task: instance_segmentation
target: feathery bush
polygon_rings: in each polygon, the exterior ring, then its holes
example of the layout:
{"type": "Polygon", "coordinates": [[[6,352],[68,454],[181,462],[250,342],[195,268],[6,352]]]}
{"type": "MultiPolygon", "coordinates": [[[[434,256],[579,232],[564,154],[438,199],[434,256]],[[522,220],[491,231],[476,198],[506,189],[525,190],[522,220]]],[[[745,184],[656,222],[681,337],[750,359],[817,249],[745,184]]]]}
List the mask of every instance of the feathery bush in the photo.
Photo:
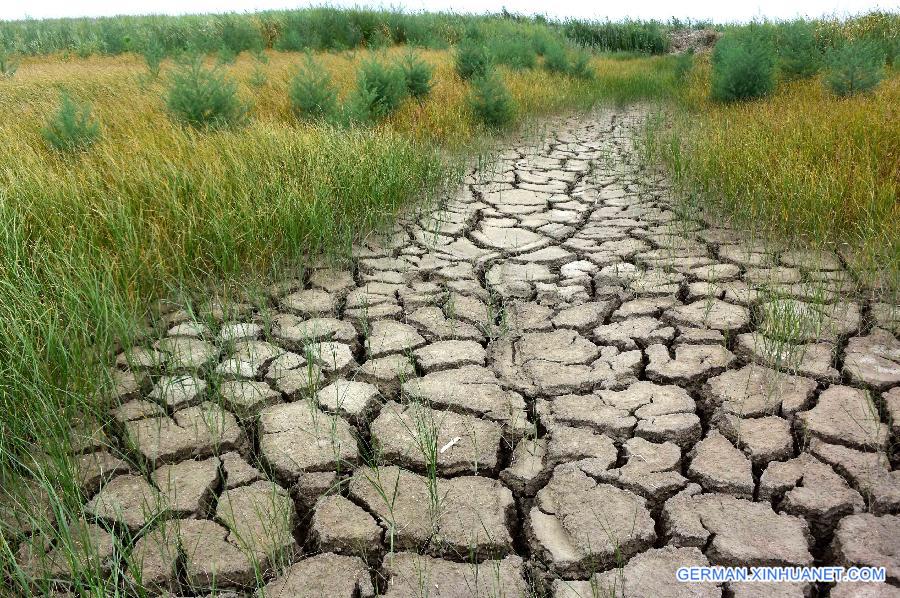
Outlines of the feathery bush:
{"type": "Polygon", "coordinates": [[[594,72],[590,64],[590,53],[581,49],[574,51],[570,62],[568,74],[573,77],[581,79],[592,79],[594,76],[594,72]]]}
{"type": "Polygon", "coordinates": [[[491,45],[491,55],[495,63],[504,65],[517,70],[529,69],[534,67],[536,63],[536,52],[533,43],[520,35],[505,36],[498,39],[491,45]]]}
{"type": "Polygon", "coordinates": [[[101,137],[99,124],[93,116],[89,105],[78,105],[67,93],[62,92],[60,108],[50,120],[42,131],[43,137],[51,147],[59,151],[73,151],[87,148],[101,137]]]}
{"type": "Polygon", "coordinates": [[[413,52],[408,52],[400,66],[404,76],[407,93],[413,98],[420,99],[428,96],[431,90],[432,82],[433,68],[426,62],[413,52]]]}
{"type": "Polygon", "coordinates": [[[256,65],[250,75],[248,79],[248,84],[256,88],[260,88],[264,86],[267,82],[268,78],[264,69],[260,65],[256,65]]]}
{"type": "Polygon", "coordinates": [[[876,43],[866,40],[858,40],[834,49],[829,52],[827,58],[827,68],[824,80],[826,85],[834,94],[842,97],[870,91],[876,87],[884,76],[884,56],[882,51],[876,43]]]}
{"type": "Polygon", "coordinates": [[[262,49],[265,44],[258,26],[250,20],[234,14],[221,15],[221,46],[237,56],[240,52],[248,50],[252,51],[262,49]]]}
{"type": "Polygon", "coordinates": [[[365,39],[366,46],[371,50],[375,50],[384,49],[392,45],[393,40],[389,32],[387,32],[382,29],[375,29],[368,38],[365,39]]]}
{"type": "Polygon", "coordinates": [[[165,49],[156,37],[149,37],[143,48],[142,53],[150,75],[154,79],[158,77],[160,70],[162,61],[165,56],[165,49]]]}
{"type": "Polygon", "coordinates": [[[570,52],[563,44],[555,43],[546,47],[544,55],[544,69],[550,72],[569,75],[573,77],[584,79],[590,79],[595,75],[590,65],[590,53],[582,49],[577,49],[570,52]]]}
{"type": "Polygon", "coordinates": [[[775,54],[770,35],[762,30],[759,26],[752,25],[745,29],[723,36],[715,45],[712,57],[711,95],[713,99],[725,102],[754,99],[765,96],[772,92],[775,86],[775,54]]]}
{"type": "Polygon", "coordinates": [[[289,89],[289,95],[293,111],[299,118],[310,119],[330,118],[336,115],[337,94],[330,75],[323,67],[310,56],[308,56],[305,65],[292,80],[289,89]]]}
{"type": "Polygon", "coordinates": [[[235,63],[239,53],[236,52],[228,46],[223,46],[216,52],[216,59],[218,63],[222,65],[233,64],[235,63]]]}
{"type": "Polygon", "coordinates": [[[531,37],[531,45],[537,55],[542,56],[544,55],[548,47],[556,43],[553,37],[545,30],[537,30],[531,37]]]}
{"type": "Polygon", "coordinates": [[[548,71],[554,73],[559,73],[563,74],[568,73],[570,69],[570,65],[567,53],[565,48],[562,44],[556,43],[546,46],[544,53],[544,68],[548,71]]]}
{"type": "Polygon", "coordinates": [[[350,120],[358,122],[369,123],[377,121],[389,115],[398,109],[406,94],[406,80],[403,70],[396,66],[388,66],[377,60],[371,58],[360,67],[357,80],[357,87],[350,101],[348,115],[350,120]]]}
{"type": "Polygon", "coordinates": [[[818,46],[813,25],[808,22],[798,20],[781,26],[778,30],[776,38],[776,46],[779,67],[781,74],[790,79],[799,79],[811,77],[817,73],[822,67],[822,54],[818,46]]]}
{"type": "Polygon", "coordinates": [[[173,75],[167,98],[167,107],[176,119],[196,128],[216,128],[236,125],[242,123],[246,117],[247,107],[238,99],[236,83],[225,75],[219,67],[205,68],[202,57],[194,56],[187,59],[173,75]]]}
{"type": "Polygon", "coordinates": [[[462,79],[468,80],[484,76],[487,72],[490,66],[490,58],[485,47],[481,44],[473,39],[467,38],[460,42],[456,49],[455,58],[455,63],[456,71],[462,79]]]}
{"type": "Polygon", "coordinates": [[[502,129],[512,123],[515,115],[515,105],[509,92],[499,75],[493,71],[472,80],[472,89],[469,99],[469,104],[477,119],[486,126],[493,129],[502,129]]]}

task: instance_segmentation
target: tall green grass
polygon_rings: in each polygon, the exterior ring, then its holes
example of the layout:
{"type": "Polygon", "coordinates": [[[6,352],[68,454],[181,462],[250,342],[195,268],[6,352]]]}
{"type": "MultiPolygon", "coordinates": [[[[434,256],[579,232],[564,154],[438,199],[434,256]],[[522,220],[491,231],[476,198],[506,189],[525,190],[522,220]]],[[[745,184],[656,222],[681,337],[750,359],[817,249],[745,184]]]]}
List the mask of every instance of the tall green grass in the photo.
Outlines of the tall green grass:
{"type": "Polygon", "coordinates": [[[636,21],[614,22],[597,22],[569,20],[564,27],[567,36],[578,44],[595,48],[604,51],[634,51],[657,54],[665,53],[669,47],[669,41],[664,28],[660,23],[654,21],[644,22],[636,21]]]}
{"type": "Polygon", "coordinates": [[[527,18],[498,15],[475,16],[452,13],[409,13],[387,10],[320,8],[272,11],[249,14],[217,14],[170,16],[161,15],[10,21],[0,22],[0,47],[19,54],[38,55],[62,52],[84,57],[94,54],[116,55],[128,52],[162,51],[166,56],[175,56],[185,51],[214,53],[224,49],[233,54],[265,48],[287,51],[314,50],[344,50],[361,47],[376,48],[398,44],[440,49],[455,44],[474,29],[482,38],[550,36],[561,39],[566,31],[560,23],[540,18],[527,18]]]}
{"type": "MultiPolygon", "coordinates": [[[[255,125],[239,131],[197,135],[187,128],[174,147],[139,149],[125,160],[114,152],[90,153],[72,162],[25,151],[14,168],[0,173],[0,316],[6,324],[0,332],[0,482],[0,502],[5,513],[29,519],[28,526],[52,537],[69,529],[68,521],[77,520],[82,500],[72,467],[72,429],[92,430],[106,420],[111,405],[104,395],[105,367],[115,346],[129,346],[144,334],[146,319],[156,298],[226,294],[216,281],[244,281],[251,272],[262,281],[280,271],[282,279],[298,276],[308,262],[332,254],[343,254],[360,234],[387,224],[409,200],[429,198],[452,171],[453,163],[442,159],[431,144],[412,141],[390,131],[255,125]],[[52,504],[49,512],[39,508],[44,496],[52,504]]],[[[49,595],[51,583],[32,579],[15,563],[20,544],[13,531],[0,522],[0,572],[11,595],[49,595]]],[[[82,595],[115,595],[117,580],[79,564],[73,588],[82,595]]],[[[62,557],[78,557],[75,548],[61,550],[62,557]]]]}
{"type": "MultiPolygon", "coordinates": [[[[628,20],[622,22],[579,20],[558,21],[541,16],[526,17],[505,12],[477,16],[454,13],[412,13],[393,10],[318,8],[251,13],[206,14],[173,16],[158,15],[91,18],[0,21],[0,49],[16,54],[35,55],[66,53],[82,57],[98,54],[115,55],[130,52],[176,56],[186,51],[235,54],[267,48],[288,51],[313,50],[343,50],[361,47],[374,48],[400,44],[439,49],[454,45],[473,33],[481,40],[516,38],[530,42],[541,55],[544,43],[565,39],[599,51],[661,54],[669,51],[668,31],[688,27],[713,26],[707,23],[683,23],[675,19],[667,22],[628,20]]],[[[814,29],[815,40],[822,52],[850,40],[865,38],[876,42],[891,65],[900,50],[900,16],[892,12],[875,11],[852,18],[825,18],[806,22],[814,29]]],[[[797,22],[766,22],[766,26],[779,30],[797,22]]],[[[723,30],[739,29],[744,25],[727,25],[716,27],[723,30]]]]}
{"type": "Polygon", "coordinates": [[[900,56],[900,13],[877,10],[848,19],[842,19],[836,18],[814,21],[815,35],[820,48],[824,52],[833,48],[837,48],[849,42],[866,40],[876,45],[888,64],[895,65],[897,57],[900,56]]]}
{"type": "MultiPolygon", "coordinates": [[[[888,64],[893,64],[900,51],[900,13],[876,10],[871,12],[849,17],[833,17],[809,20],[798,20],[774,21],[764,19],[753,23],[749,26],[760,30],[774,41],[779,54],[793,54],[792,58],[796,59],[798,49],[805,55],[800,65],[801,70],[805,70],[810,59],[811,50],[808,46],[810,40],[798,38],[798,33],[802,32],[802,38],[811,35],[812,41],[819,54],[825,54],[830,50],[840,48],[846,44],[864,40],[877,47],[879,53],[888,64]]],[[[717,28],[726,33],[740,32],[748,28],[748,24],[730,24],[717,28]]],[[[791,76],[801,73],[804,77],[812,72],[795,73],[796,65],[789,65],[784,74],[791,76]]]]}
{"type": "Polygon", "coordinates": [[[154,147],[139,149],[126,160],[110,151],[67,160],[23,150],[15,167],[0,174],[0,220],[4,225],[0,257],[4,283],[0,288],[0,308],[5,322],[0,343],[4,390],[0,396],[6,442],[30,442],[47,433],[37,410],[52,412],[71,406],[70,399],[95,392],[99,354],[91,355],[92,347],[108,348],[138,320],[153,298],[171,293],[178,287],[198,288],[208,281],[249,270],[263,271],[272,265],[348,247],[356,233],[387,223],[408,198],[429,195],[446,175],[446,167],[434,150],[387,131],[340,130],[324,127],[299,132],[291,126],[255,126],[239,132],[224,132],[200,136],[187,131],[162,153],[154,147]]]}

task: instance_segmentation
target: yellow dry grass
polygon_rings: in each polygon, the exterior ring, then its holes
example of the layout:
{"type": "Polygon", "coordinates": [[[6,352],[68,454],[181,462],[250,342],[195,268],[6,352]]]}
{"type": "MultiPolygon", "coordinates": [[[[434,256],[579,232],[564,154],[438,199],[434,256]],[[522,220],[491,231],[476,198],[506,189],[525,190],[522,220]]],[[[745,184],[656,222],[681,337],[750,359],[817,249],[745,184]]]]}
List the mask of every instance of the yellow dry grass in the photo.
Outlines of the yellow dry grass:
{"type": "Polygon", "coordinates": [[[806,241],[840,250],[849,257],[864,279],[875,286],[898,289],[900,261],[900,77],[893,71],[872,94],[839,99],[827,91],[819,78],[795,82],[782,82],[772,97],[750,102],[727,104],[712,102],[708,97],[708,68],[700,65],[686,93],[687,110],[669,138],[668,161],[683,182],[701,191],[705,206],[723,208],[727,214],[760,232],[799,237],[806,241]]]}

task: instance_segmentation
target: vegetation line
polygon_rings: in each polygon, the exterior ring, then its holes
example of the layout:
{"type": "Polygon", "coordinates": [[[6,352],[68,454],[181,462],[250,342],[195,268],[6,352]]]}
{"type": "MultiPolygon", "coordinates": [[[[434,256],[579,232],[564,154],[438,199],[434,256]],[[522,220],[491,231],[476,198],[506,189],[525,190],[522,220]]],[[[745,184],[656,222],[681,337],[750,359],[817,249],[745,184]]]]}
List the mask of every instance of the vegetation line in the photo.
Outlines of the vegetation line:
{"type": "Polygon", "coordinates": [[[173,56],[188,51],[236,55],[240,52],[273,49],[284,51],[340,51],[357,48],[380,48],[398,44],[434,49],[444,49],[456,44],[476,30],[490,38],[538,35],[553,38],[563,37],[575,43],[604,51],[629,51],[661,54],[669,50],[668,38],[661,23],[634,21],[620,23],[580,20],[554,21],[541,16],[527,17],[507,13],[479,16],[451,13],[410,13],[388,10],[317,8],[239,14],[235,13],[174,16],[160,15],[65,19],[28,20],[0,22],[0,49],[28,55],[70,53],[82,58],[93,55],[116,55],[133,52],[173,56]]]}

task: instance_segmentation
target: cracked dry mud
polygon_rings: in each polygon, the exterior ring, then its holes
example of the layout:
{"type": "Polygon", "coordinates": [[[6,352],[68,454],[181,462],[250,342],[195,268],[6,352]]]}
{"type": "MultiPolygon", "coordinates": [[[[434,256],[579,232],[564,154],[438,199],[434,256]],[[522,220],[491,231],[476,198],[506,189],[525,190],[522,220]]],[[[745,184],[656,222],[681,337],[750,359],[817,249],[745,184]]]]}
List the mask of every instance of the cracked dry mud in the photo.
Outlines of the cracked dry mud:
{"type": "MultiPolygon", "coordinates": [[[[73,535],[98,546],[91,565],[110,571],[117,537],[134,564],[123,584],[138,582],[155,592],[206,596],[214,586],[250,596],[262,588],[268,596],[670,596],[900,596],[900,473],[895,446],[900,432],[900,344],[895,309],[856,289],[839,256],[761,243],[731,229],[677,216],[665,174],[642,166],[631,141],[643,115],[633,108],[555,122],[545,140],[512,146],[439,207],[401,219],[391,234],[356,246],[348,268],[318,267],[243,302],[213,304],[202,323],[182,309],[169,308],[160,318],[161,339],[127,350],[117,359],[115,401],[105,442],[80,443],[76,464],[87,503],[73,535]],[[876,565],[887,567],[889,585],[808,586],[684,585],[674,581],[677,566],[690,565],[876,565]]],[[[51,575],[64,586],[69,574],[51,539],[31,534],[23,520],[18,559],[34,576],[51,575]]]]}

